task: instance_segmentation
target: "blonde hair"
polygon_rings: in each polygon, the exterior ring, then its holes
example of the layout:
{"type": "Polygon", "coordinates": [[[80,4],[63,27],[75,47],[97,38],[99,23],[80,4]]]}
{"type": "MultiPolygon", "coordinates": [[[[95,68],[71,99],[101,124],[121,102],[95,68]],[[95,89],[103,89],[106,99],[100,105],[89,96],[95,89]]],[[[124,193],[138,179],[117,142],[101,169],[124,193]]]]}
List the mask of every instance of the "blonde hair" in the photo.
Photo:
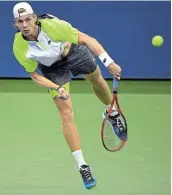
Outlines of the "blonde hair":
{"type": "MultiPolygon", "coordinates": [[[[36,20],[35,24],[38,25],[39,23],[37,15],[35,13],[31,14],[31,15],[36,18],[36,20]]],[[[14,23],[12,26],[17,29],[18,29],[16,24],[16,20],[15,18],[14,23]]]]}

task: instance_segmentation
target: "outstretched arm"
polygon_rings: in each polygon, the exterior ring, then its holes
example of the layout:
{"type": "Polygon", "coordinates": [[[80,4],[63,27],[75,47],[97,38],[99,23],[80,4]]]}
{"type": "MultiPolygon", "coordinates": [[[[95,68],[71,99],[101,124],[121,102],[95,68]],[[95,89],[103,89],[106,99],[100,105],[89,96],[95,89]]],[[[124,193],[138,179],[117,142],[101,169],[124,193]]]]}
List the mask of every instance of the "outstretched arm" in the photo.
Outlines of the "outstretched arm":
{"type": "Polygon", "coordinates": [[[59,93],[58,97],[62,99],[68,99],[69,97],[69,95],[65,88],[58,85],[54,83],[48,79],[42,76],[36,72],[32,72],[31,74],[30,72],[30,75],[33,81],[37,84],[46,88],[51,89],[57,90],[59,93]]]}
{"type": "Polygon", "coordinates": [[[92,53],[98,57],[105,66],[106,67],[107,67],[110,73],[118,79],[120,79],[121,71],[121,69],[113,60],[108,54],[102,46],[95,38],[91,37],[88,35],[79,31],[78,32],[78,43],[81,44],[87,45],[87,46],[91,51],[92,53]]]}
{"type": "Polygon", "coordinates": [[[60,86],[56,84],[46,78],[42,76],[36,72],[32,72],[31,74],[30,72],[30,75],[33,81],[37,84],[44,87],[49,89],[53,89],[57,90],[59,87],[60,86]]]}

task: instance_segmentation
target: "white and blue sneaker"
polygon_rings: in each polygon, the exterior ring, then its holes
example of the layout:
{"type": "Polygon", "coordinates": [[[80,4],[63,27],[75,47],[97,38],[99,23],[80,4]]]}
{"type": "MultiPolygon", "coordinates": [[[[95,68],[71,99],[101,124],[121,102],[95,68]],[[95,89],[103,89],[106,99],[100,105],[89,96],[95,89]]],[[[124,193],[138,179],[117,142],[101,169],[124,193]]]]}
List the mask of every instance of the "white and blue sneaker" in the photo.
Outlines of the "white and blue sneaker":
{"type": "MultiPolygon", "coordinates": [[[[111,114],[108,118],[108,122],[111,124],[112,128],[116,134],[121,140],[126,141],[127,139],[127,134],[125,129],[123,125],[121,114],[116,110],[111,112],[115,112],[115,113],[112,117],[111,114]]],[[[107,115],[107,110],[105,110],[102,114],[103,119],[105,119],[105,118],[107,115]]]]}
{"type": "Polygon", "coordinates": [[[84,186],[86,189],[90,189],[96,186],[98,185],[96,184],[98,184],[96,180],[93,176],[89,166],[87,165],[82,165],[79,170],[83,181],[84,186]]]}

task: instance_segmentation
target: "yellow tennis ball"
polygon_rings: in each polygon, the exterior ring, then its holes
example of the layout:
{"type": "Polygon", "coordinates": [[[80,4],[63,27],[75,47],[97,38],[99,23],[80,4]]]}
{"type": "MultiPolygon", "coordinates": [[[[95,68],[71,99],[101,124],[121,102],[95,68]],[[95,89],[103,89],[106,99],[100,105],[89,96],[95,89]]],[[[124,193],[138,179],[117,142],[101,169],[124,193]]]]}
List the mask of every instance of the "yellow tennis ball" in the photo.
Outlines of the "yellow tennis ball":
{"type": "Polygon", "coordinates": [[[156,47],[160,47],[163,43],[164,41],[162,36],[158,35],[157,35],[153,37],[152,40],[152,44],[156,47]]]}

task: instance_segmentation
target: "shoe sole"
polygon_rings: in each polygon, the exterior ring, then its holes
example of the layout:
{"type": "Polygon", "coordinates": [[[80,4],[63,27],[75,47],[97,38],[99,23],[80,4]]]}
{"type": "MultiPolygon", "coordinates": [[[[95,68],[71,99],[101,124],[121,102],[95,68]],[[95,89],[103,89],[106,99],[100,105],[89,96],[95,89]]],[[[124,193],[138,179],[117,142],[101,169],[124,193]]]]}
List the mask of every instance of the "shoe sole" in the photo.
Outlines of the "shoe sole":
{"type": "Polygon", "coordinates": [[[98,185],[98,183],[97,181],[96,185],[95,185],[90,188],[86,188],[85,186],[83,187],[87,190],[91,190],[95,189],[98,185]]]}

